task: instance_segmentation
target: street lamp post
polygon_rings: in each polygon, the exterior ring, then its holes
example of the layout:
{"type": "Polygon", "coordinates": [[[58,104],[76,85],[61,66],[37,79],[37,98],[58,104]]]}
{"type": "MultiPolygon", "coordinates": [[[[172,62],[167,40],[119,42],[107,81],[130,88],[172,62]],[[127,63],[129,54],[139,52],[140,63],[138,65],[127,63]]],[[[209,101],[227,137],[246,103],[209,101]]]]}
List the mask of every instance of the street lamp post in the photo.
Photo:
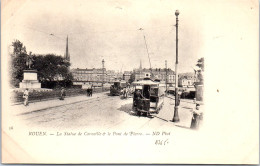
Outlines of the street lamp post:
{"type": "Polygon", "coordinates": [[[103,58],[102,63],[102,74],[103,72],[102,81],[102,93],[104,90],[104,64],[105,62],[103,58]]]}
{"type": "Polygon", "coordinates": [[[178,103],[179,105],[178,100],[178,69],[177,71],[178,67],[178,19],[179,11],[177,10],[175,11],[176,21],[176,57],[175,72],[175,103],[174,112],[174,116],[172,121],[174,122],[178,122],[180,121],[178,113],[178,103]]]}
{"type": "Polygon", "coordinates": [[[166,87],[166,91],[165,95],[167,96],[167,76],[168,78],[167,69],[167,60],[165,60],[165,67],[166,71],[164,72],[166,72],[165,83],[166,87]]]}

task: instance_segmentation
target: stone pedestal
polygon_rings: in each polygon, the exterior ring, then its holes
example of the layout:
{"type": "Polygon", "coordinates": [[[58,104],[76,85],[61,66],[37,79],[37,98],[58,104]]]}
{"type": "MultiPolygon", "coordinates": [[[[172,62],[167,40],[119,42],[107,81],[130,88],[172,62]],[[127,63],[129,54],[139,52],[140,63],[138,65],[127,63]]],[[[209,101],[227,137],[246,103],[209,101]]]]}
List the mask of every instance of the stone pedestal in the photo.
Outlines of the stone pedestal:
{"type": "Polygon", "coordinates": [[[41,88],[41,82],[40,84],[37,78],[37,71],[35,70],[24,70],[24,78],[22,82],[20,83],[19,84],[19,88],[26,88],[30,89],[41,88]]]}

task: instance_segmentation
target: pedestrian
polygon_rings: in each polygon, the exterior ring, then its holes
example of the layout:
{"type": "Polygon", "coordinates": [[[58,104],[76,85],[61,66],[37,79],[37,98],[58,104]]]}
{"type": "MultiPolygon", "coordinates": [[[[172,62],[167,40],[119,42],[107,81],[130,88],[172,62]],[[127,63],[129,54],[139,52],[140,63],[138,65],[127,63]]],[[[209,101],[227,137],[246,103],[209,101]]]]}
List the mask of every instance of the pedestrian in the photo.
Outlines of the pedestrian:
{"type": "Polygon", "coordinates": [[[194,98],[193,101],[194,104],[196,104],[196,98],[194,98]]]}
{"type": "Polygon", "coordinates": [[[137,90],[135,94],[134,95],[134,99],[136,100],[134,100],[136,108],[137,114],[139,117],[141,114],[140,109],[141,111],[143,106],[142,105],[142,100],[140,100],[144,98],[144,97],[141,92],[140,90],[137,90]]]}
{"type": "Polygon", "coordinates": [[[65,89],[63,87],[61,90],[60,96],[60,100],[64,100],[64,99],[66,95],[65,89]]]}
{"type": "Polygon", "coordinates": [[[127,98],[127,91],[126,87],[125,88],[124,87],[122,91],[123,93],[123,98],[127,98]]]}
{"type": "Polygon", "coordinates": [[[88,85],[87,90],[87,96],[90,96],[90,87],[88,85]]]}
{"type": "Polygon", "coordinates": [[[91,96],[92,98],[93,86],[92,84],[89,90],[89,96],[91,96]]]}
{"type": "Polygon", "coordinates": [[[125,95],[125,88],[123,88],[120,93],[121,93],[121,94],[124,99],[125,95]]]}
{"type": "Polygon", "coordinates": [[[26,88],[23,94],[24,102],[24,106],[28,106],[29,104],[29,100],[28,102],[29,98],[29,93],[28,88],[26,88]]]}
{"type": "Polygon", "coordinates": [[[125,98],[128,98],[129,89],[130,88],[126,87],[125,92],[125,98]]]}
{"type": "Polygon", "coordinates": [[[181,97],[185,99],[186,96],[185,91],[186,90],[182,90],[181,97]]]}
{"type": "Polygon", "coordinates": [[[137,99],[141,99],[144,98],[144,97],[141,92],[141,90],[137,90],[136,93],[136,97],[137,99]]]}
{"type": "Polygon", "coordinates": [[[196,104],[196,108],[192,110],[192,119],[190,128],[193,129],[198,129],[199,127],[200,122],[203,118],[203,114],[201,110],[200,109],[200,104],[196,104]]]}

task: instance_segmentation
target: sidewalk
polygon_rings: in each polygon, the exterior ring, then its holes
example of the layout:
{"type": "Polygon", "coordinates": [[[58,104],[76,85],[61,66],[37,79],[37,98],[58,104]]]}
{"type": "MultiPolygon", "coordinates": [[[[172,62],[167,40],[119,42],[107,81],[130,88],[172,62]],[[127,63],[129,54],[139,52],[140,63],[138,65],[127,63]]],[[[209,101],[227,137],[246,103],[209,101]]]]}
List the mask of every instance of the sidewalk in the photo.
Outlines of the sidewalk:
{"type": "Polygon", "coordinates": [[[67,97],[63,100],[61,100],[57,99],[59,98],[42,101],[41,101],[30,103],[30,100],[29,102],[29,106],[24,106],[23,104],[15,105],[11,106],[13,112],[11,113],[14,115],[26,114],[43,110],[60,106],[67,105],[80,102],[96,99],[106,95],[109,92],[102,92],[100,93],[96,93],[91,96],[93,97],[88,97],[87,95],[83,95],[77,96],[67,97]]]}

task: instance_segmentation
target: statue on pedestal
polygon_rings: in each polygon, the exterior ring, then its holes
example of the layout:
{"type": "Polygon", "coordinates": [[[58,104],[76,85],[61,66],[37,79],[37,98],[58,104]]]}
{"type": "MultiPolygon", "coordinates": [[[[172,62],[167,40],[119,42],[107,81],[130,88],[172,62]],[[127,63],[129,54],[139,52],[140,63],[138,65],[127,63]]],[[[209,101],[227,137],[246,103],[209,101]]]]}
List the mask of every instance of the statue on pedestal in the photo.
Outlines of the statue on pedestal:
{"type": "Polygon", "coordinates": [[[26,59],[26,65],[28,69],[31,69],[32,62],[33,62],[31,53],[33,52],[30,52],[26,59]]]}
{"type": "Polygon", "coordinates": [[[39,83],[37,76],[37,70],[35,70],[31,69],[31,64],[32,66],[33,60],[32,53],[30,52],[28,56],[26,58],[26,65],[27,69],[25,70],[24,71],[24,75],[23,73],[24,78],[23,79],[21,83],[20,81],[19,88],[23,88],[36,89],[41,88],[41,83],[39,83]]]}

